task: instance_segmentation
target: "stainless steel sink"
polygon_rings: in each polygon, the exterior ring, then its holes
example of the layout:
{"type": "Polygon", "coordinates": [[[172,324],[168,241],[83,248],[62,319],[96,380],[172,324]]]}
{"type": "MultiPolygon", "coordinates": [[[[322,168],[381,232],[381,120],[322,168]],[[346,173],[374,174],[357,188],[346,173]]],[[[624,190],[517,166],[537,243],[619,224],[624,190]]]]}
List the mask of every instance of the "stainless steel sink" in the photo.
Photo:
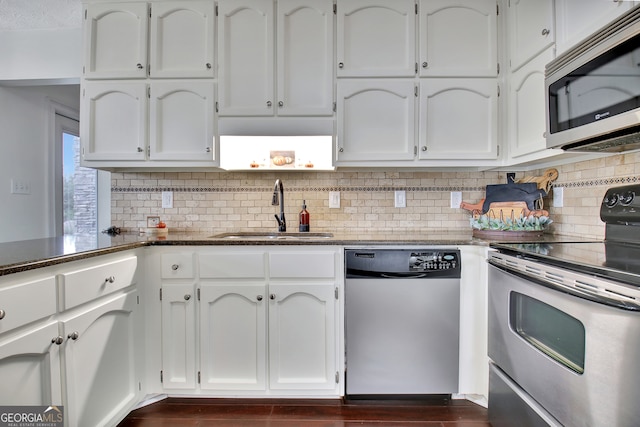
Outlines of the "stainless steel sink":
{"type": "Polygon", "coordinates": [[[248,231],[246,232],[226,232],[210,236],[210,238],[221,239],[234,239],[239,240],[243,239],[250,240],[254,239],[261,240],[267,239],[282,240],[299,240],[326,239],[334,237],[332,233],[299,232],[268,232],[248,231]]]}

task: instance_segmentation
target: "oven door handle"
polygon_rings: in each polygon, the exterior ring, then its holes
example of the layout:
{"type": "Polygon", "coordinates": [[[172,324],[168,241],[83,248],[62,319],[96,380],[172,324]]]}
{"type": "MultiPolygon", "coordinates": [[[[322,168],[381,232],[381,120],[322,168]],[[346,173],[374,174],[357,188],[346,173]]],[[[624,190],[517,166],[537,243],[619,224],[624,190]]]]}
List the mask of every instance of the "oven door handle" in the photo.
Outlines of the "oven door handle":
{"type": "Polygon", "coordinates": [[[596,292],[592,292],[586,289],[578,288],[564,284],[559,281],[552,281],[505,265],[491,258],[487,261],[490,265],[503,271],[521,278],[560,292],[597,303],[628,311],[640,311],[640,304],[623,298],[610,297],[602,295],[596,292]]]}

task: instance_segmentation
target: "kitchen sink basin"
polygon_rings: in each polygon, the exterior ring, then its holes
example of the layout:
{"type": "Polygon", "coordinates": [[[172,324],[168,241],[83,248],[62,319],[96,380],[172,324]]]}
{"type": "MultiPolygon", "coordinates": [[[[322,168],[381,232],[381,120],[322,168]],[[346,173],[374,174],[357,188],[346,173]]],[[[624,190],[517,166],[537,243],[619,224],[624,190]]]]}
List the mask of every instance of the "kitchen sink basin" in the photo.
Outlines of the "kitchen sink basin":
{"type": "Polygon", "coordinates": [[[245,232],[229,232],[217,234],[209,237],[211,238],[222,239],[234,239],[238,240],[245,239],[249,240],[256,239],[293,240],[299,240],[326,239],[334,237],[332,233],[299,232],[260,232],[249,231],[245,232]]]}

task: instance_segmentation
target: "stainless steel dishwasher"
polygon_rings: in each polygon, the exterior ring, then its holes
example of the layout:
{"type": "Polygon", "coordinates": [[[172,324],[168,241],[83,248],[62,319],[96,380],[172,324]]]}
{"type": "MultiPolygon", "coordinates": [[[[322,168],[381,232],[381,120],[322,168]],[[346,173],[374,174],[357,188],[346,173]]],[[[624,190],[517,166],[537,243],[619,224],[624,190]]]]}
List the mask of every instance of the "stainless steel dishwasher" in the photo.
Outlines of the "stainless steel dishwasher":
{"type": "Polygon", "coordinates": [[[345,306],[346,396],[353,399],[365,398],[413,397],[432,394],[448,394],[457,393],[459,372],[460,252],[456,249],[345,249],[345,306]]]}

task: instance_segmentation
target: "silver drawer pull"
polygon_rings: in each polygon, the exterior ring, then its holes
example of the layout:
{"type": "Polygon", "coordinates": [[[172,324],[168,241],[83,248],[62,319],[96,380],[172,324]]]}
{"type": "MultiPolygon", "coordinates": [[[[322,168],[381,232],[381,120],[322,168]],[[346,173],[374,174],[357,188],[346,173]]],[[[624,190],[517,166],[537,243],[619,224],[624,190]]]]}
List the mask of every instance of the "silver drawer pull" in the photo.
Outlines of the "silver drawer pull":
{"type": "Polygon", "coordinates": [[[5,310],[0,309],[0,320],[1,320],[5,317],[6,313],[5,310]]]}
{"type": "Polygon", "coordinates": [[[52,339],[51,341],[53,344],[60,345],[62,344],[64,340],[62,336],[58,336],[53,338],[52,339]]]}
{"type": "Polygon", "coordinates": [[[171,267],[172,270],[175,271],[179,269],[179,265],[177,264],[173,264],[171,267]]]}
{"type": "Polygon", "coordinates": [[[78,339],[79,335],[80,334],[76,331],[73,332],[68,335],[68,337],[69,339],[74,340],[74,341],[78,339]]]}
{"type": "Polygon", "coordinates": [[[114,276],[110,276],[105,279],[105,283],[113,283],[115,282],[115,278],[114,276]]]}

